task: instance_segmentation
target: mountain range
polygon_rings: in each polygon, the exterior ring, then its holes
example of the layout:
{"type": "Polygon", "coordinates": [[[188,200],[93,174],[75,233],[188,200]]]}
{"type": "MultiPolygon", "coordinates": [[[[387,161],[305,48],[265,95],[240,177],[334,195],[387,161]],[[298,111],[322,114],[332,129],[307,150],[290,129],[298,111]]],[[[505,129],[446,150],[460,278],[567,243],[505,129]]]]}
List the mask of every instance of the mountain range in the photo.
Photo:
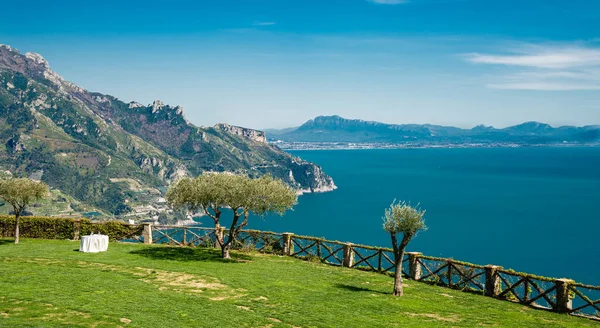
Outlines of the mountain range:
{"type": "Polygon", "coordinates": [[[333,180],[316,165],[292,156],[278,148],[267,143],[264,132],[220,123],[211,127],[198,127],[187,121],[180,106],[169,106],[158,100],[148,105],[120,100],[110,95],[89,91],[65,80],[51,69],[47,61],[39,54],[31,53],[23,54],[7,45],[0,45],[0,169],[3,175],[27,176],[44,181],[53,188],[52,197],[47,203],[31,209],[36,214],[69,215],[75,216],[90,213],[102,216],[122,215],[151,216],[169,210],[162,197],[168,185],[180,177],[188,175],[194,176],[206,171],[228,171],[257,176],[269,173],[303,192],[329,191],[335,188],[333,180]]]}
{"type": "Polygon", "coordinates": [[[580,127],[570,126],[553,127],[547,124],[536,122],[527,122],[513,126],[499,129],[489,126],[480,125],[471,129],[427,124],[391,124],[353,119],[348,119],[335,115],[333,116],[320,116],[310,120],[298,127],[279,130],[269,129],[265,130],[270,141],[328,143],[342,142],[351,143],[419,144],[522,144],[539,145],[560,143],[565,144],[595,144],[600,142],[600,125],[592,125],[580,127]]]}

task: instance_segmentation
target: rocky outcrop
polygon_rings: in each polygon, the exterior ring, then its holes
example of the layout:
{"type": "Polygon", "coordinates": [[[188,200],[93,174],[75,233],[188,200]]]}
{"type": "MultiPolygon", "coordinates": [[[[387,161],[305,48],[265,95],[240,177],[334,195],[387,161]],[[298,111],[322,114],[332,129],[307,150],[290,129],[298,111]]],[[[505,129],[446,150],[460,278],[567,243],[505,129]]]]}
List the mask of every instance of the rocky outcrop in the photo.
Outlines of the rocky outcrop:
{"type": "Polygon", "coordinates": [[[320,166],[314,164],[297,157],[294,157],[291,164],[292,168],[289,173],[290,179],[296,182],[301,193],[328,192],[337,189],[337,187],[332,178],[325,174],[320,166]]]}
{"type": "Polygon", "coordinates": [[[246,138],[256,142],[262,143],[266,143],[266,136],[265,132],[260,131],[242,127],[229,125],[227,124],[222,123],[215,125],[214,129],[218,129],[228,133],[246,138]]]}
{"type": "Polygon", "coordinates": [[[136,102],[130,102],[128,106],[128,108],[132,109],[137,108],[141,108],[145,106],[141,104],[136,102]]]}

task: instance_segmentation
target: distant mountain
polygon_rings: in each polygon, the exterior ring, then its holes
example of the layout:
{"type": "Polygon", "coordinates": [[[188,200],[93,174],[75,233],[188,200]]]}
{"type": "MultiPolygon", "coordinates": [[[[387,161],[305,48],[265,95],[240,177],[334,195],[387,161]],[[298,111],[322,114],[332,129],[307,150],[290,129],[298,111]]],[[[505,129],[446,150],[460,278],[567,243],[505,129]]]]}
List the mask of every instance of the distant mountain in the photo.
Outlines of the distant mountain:
{"type": "Polygon", "coordinates": [[[268,135],[272,136],[279,135],[296,130],[299,127],[290,127],[292,128],[274,129],[264,129],[263,131],[268,135]]]}
{"type": "Polygon", "coordinates": [[[333,180],[317,166],[291,155],[267,143],[264,132],[223,124],[212,127],[197,127],[187,121],[180,106],[169,106],[158,100],[147,106],[134,102],[126,103],[112,96],[86,90],[66,81],[51,69],[45,59],[34,53],[22,54],[8,46],[0,45],[0,170],[12,175],[33,177],[42,180],[60,191],[55,198],[64,200],[68,205],[58,206],[62,212],[49,214],[77,215],[86,211],[111,215],[154,215],[165,209],[163,195],[169,183],[182,176],[199,174],[205,171],[232,171],[257,176],[269,173],[304,191],[325,191],[334,188],[333,180]]]}
{"type": "Polygon", "coordinates": [[[547,124],[535,122],[528,122],[518,125],[501,129],[480,125],[471,129],[425,124],[391,124],[353,119],[347,119],[336,115],[334,116],[320,116],[308,121],[299,127],[285,130],[276,130],[266,134],[269,140],[279,140],[287,142],[337,142],[360,143],[428,143],[434,144],[445,143],[457,144],[478,143],[517,143],[536,144],[569,143],[580,144],[600,142],[600,126],[586,126],[582,127],[566,126],[555,128],[547,124]]]}

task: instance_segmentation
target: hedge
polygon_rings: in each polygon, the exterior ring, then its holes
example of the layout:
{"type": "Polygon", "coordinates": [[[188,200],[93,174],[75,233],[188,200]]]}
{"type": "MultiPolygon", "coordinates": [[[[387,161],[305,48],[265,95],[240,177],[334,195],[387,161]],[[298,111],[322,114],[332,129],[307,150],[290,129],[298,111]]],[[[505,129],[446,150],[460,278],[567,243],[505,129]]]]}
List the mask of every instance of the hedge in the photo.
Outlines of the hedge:
{"type": "MultiPolygon", "coordinates": [[[[108,235],[111,241],[119,241],[134,236],[138,236],[142,234],[143,226],[139,225],[131,225],[118,221],[94,222],[88,219],[77,219],[50,217],[44,217],[28,216],[26,217],[21,217],[19,226],[20,230],[20,237],[25,238],[52,239],[74,239],[79,236],[97,233],[108,235]],[[78,236],[76,236],[76,230],[80,230],[78,236]]],[[[14,237],[14,232],[15,216],[0,215],[0,235],[3,237],[14,237]]]]}

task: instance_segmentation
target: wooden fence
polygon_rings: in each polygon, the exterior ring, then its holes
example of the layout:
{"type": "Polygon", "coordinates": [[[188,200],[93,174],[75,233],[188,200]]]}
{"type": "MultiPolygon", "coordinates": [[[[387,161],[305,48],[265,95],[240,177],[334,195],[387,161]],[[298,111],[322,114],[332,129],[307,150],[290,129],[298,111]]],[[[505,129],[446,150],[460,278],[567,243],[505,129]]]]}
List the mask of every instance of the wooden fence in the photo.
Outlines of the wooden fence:
{"type": "MultiPolygon", "coordinates": [[[[596,320],[600,320],[600,286],[591,286],[578,283],[568,279],[555,279],[517,272],[492,265],[483,266],[451,259],[426,256],[416,252],[406,253],[402,267],[403,275],[410,279],[514,302],[540,309],[590,318],[596,320]]],[[[234,248],[250,248],[258,251],[315,260],[331,265],[373,271],[393,276],[395,270],[393,249],[332,241],[319,238],[295,235],[291,233],[278,233],[253,230],[242,230],[234,244],[234,248]]],[[[136,236],[122,241],[153,243],[164,243],[173,245],[197,247],[216,247],[216,233],[224,234],[226,229],[220,229],[185,226],[153,226],[145,223],[142,236],[136,236]]]]}

